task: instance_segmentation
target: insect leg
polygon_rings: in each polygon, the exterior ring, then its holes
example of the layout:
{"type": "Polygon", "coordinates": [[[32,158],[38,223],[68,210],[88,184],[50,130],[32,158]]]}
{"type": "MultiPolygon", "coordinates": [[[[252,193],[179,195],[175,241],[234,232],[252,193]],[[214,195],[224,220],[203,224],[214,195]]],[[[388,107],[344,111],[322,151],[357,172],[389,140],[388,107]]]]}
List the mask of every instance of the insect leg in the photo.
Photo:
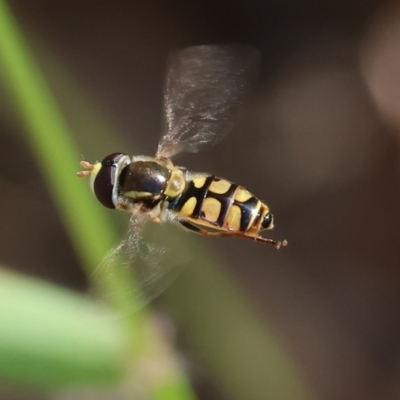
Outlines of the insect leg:
{"type": "Polygon", "coordinates": [[[232,233],[228,232],[221,232],[215,231],[217,232],[211,232],[200,228],[188,222],[184,221],[179,221],[180,224],[187,229],[188,229],[197,233],[208,236],[234,236],[232,233]]]}
{"type": "Polygon", "coordinates": [[[244,233],[236,232],[232,235],[245,238],[263,243],[272,245],[278,249],[282,246],[282,247],[286,246],[288,242],[286,240],[280,241],[275,240],[267,238],[260,236],[247,235],[244,233]]]}
{"type": "Polygon", "coordinates": [[[263,243],[272,245],[278,249],[282,246],[287,246],[287,240],[278,241],[260,236],[247,235],[243,233],[237,232],[231,232],[225,231],[221,232],[215,231],[217,232],[211,232],[200,228],[189,223],[185,221],[178,221],[182,226],[190,230],[203,235],[209,236],[231,237],[236,236],[241,237],[256,241],[263,243]]]}

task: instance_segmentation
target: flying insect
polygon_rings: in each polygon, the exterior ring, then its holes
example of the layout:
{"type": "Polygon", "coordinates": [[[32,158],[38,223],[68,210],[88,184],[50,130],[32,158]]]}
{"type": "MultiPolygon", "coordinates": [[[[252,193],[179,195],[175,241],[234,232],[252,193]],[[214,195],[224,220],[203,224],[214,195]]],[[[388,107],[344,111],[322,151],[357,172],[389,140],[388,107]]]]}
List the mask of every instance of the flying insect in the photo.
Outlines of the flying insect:
{"type": "MultiPolygon", "coordinates": [[[[197,152],[203,145],[214,145],[222,139],[232,126],[232,118],[250,83],[254,78],[260,59],[259,52],[250,45],[211,45],[191,47],[181,50],[170,57],[164,94],[164,127],[155,156],[129,156],[120,152],[112,153],[99,162],[92,164],[86,161],[80,163],[84,170],[76,174],[80,177],[89,176],[92,190],[102,205],[111,209],[118,209],[131,215],[131,225],[151,220],[159,223],[168,222],[176,223],[193,232],[210,236],[240,237],[272,245],[278,248],[287,244],[286,240],[275,240],[263,237],[260,232],[274,227],[274,217],[267,205],[243,187],[226,179],[206,173],[193,172],[172,162],[171,158],[181,152],[197,152]]],[[[130,239],[140,236],[140,228],[130,239]]]]}

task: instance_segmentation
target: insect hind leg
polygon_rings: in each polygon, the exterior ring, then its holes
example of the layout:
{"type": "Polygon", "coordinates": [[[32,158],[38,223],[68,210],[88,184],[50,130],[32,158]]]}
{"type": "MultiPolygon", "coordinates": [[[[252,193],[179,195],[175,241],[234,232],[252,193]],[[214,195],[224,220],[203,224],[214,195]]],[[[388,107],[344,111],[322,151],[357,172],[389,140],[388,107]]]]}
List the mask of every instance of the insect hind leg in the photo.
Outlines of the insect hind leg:
{"type": "Polygon", "coordinates": [[[222,232],[218,231],[212,232],[201,228],[190,223],[186,221],[179,221],[180,224],[185,228],[193,232],[194,232],[207,236],[222,236],[229,237],[233,236],[235,235],[229,232],[222,232]]]}
{"type": "Polygon", "coordinates": [[[236,232],[222,231],[217,231],[213,232],[205,230],[186,221],[179,221],[180,224],[187,229],[206,236],[234,237],[235,236],[246,238],[255,241],[263,243],[272,245],[278,249],[282,246],[282,247],[287,245],[287,240],[278,241],[260,236],[247,235],[244,233],[236,232]]]}
{"type": "Polygon", "coordinates": [[[288,244],[287,240],[281,240],[283,241],[270,239],[269,238],[265,238],[261,236],[256,236],[250,235],[243,233],[238,232],[233,235],[245,238],[259,242],[272,245],[278,249],[287,245],[288,244]]]}

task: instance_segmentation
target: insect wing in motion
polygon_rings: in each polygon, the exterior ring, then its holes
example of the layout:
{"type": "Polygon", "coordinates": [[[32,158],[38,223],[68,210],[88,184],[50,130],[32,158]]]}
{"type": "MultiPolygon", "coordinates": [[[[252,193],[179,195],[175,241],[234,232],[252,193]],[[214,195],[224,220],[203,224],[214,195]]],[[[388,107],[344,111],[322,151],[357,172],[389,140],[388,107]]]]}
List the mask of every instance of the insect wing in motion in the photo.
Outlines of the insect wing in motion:
{"type": "Polygon", "coordinates": [[[176,277],[184,265],[190,260],[190,255],[186,253],[184,248],[179,254],[176,254],[177,243],[170,243],[171,239],[166,226],[156,226],[152,224],[146,224],[147,219],[138,213],[131,216],[128,229],[124,239],[114,248],[109,251],[94,272],[91,279],[95,297],[105,300],[109,304],[113,304],[120,297],[121,293],[110,292],[110,287],[103,289],[104,282],[110,282],[119,274],[119,278],[131,280],[129,287],[129,294],[130,302],[123,302],[124,306],[129,305],[126,311],[130,313],[141,308],[164,291],[176,277]]]}
{"type": "Polygon", "coordinates": [[[237,108],[250,87],[257,79],[261,62],[261,56],[258,50],[251,46],[239,44],[229,45],[208,45],[192,47],[181,50],[170,57],[167,71],[164,95],[164,125],[156,157],[171,157],[181,152],[197,152],[201,146],[207,144],[214,145],[222,139],[232,126],[237,108]]]}

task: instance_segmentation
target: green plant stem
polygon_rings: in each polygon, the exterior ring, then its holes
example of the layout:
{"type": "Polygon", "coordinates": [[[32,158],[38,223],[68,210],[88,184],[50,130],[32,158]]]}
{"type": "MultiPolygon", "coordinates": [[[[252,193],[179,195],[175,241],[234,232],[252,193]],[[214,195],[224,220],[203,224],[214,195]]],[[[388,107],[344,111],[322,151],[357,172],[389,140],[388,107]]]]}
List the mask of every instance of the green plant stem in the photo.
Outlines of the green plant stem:
{"type": "MultiPolygon", "coordinates": [[[[90,276],[107,250],[117,243],[114,227],[108,219],[100,214],[93,205],[93,200],[85,182],[79,183],[74,173],[79,165],[79,156],[80,152],[75,144],[45,80],[34,59],[25,45],[16,23],[5,1],[0,0],[0,58],[9,89],[14,98],[25,127],[27,138],[49,189],[50,193],[58,208],[62,220],[77,254],[90,276]]],[[[110,277],[108,274],[100,275],[101,286],[112,295],[112,299],[121,314],[130,316],[126,319],[130,340],[144,340],[137,328],[146,324],[146,318],[140,317],[140,313],[133,314],[129,312],[137,299],[132,294],[133,279],[126,270],[119,268],[110,277]]],[[[170,388],[173,386],[176,400],[185,400],[194,398],[183,376],[176,367],[176,374],[170,379],[149,389],[160,400],[170,399],[170,388]]],[[[156,347],[158,338],[155,334],[153,343],[143,342],[144,347],[156,347]]],[[[135,358],[136,354],[131,351],[125,354],[132,357],[137,364],[141,362],[135,358]]],[[[25,383],[30,384],[28,372],[25,376],[25,383]]],[[[132,349],[140,347],[138,343],[132,344],[132,349]]],[[[56,357],[53,361],[55,367],[59,361],[56,357]]],[[[36,381],[33,373],[32,379],[36,381]]]]}
{"type": "Polygon", "coordinates": [[[109,324],[110,313],[81,296],[47,283],[19,275],[10,273],[0,268],[0,379],[4,382],[21,383],[43,389],[59,389],[74,385],[114,385],[124,377],[125,354],[127,343],[126,334],[119,324],[109,324]]]}

